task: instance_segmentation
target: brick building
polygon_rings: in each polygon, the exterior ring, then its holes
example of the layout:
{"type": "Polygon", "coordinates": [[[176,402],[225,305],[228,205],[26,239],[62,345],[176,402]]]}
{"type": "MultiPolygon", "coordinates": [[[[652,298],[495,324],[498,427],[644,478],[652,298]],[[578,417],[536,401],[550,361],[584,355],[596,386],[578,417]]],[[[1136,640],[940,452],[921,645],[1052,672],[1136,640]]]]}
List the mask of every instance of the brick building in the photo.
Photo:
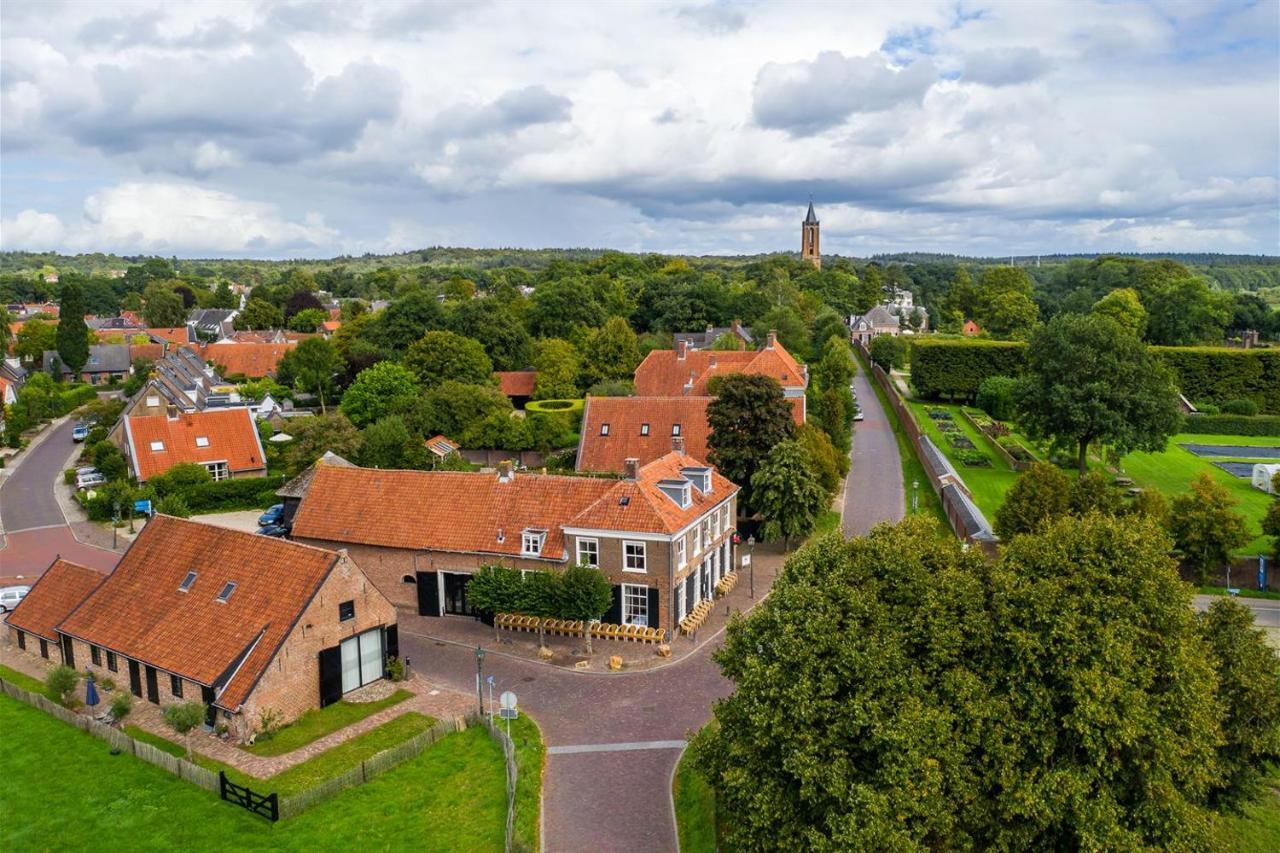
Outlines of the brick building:
{"type": "Polygon", "coordinates": [[[58,557],[35,583],[32,588],[7,619],[10,643],[31,655],[55,662],[65,662],[62,639],[57,631],[57,626],[79,606],[107,577],[99,571],[62,559],[58,557]]]}
{"type": "Polygon", "coordinates": [[[155,415],[127,415],[121,418],[122,428],[110,434],[129,461],[131,472],[140,483],[165,472],[177,464],[190,463],[204,466],[215,480],[265,476],[267,469],[264,450],[251,410],[243,407],[187,412],[179,412],[171,406],[168,413],[155,415]]]}
{"type": "Polygon", "coordinates": [[[678,397],[589,397],[585,401],[576,464],[576,471],[623,473],[627,459],[638,459],[642,466],[660,458],[672,449],[674,439],[680,439],[687,454],[703,462],[707,460],[709,428],[706,413],[707,404],[714,398],[702,396],[678,397]]]}
{"type": "Polygon", "coordinates": [[[338,701],[344,693],[384,677],[387,656],[399,654],[395,610],[347,554],[159,515],[148,523],[114,571],[89,589],[87,570],[58,560],[15,611],[9,628],[13,641],[32,650],[21,631],[47,642],[49,631],[57,636],[57,653],[65,664],[122,682],[136,696],[157,704],[198,699],[208,705],[206,724],[224,723],[240,739],[257,730],[262,712],[275,710],[286,723],[308,710],[338,701]]]}
{"type": "Polygon", "coordinates": [[[506,464],[496,473],[380,470],[317,464],[293,519],[292,537],[323,547],[345,547],[392,603],[426,616],[480,616],[468,602],[466,589],[471,575],[483,565],[499,565],[537,571],[580,563],[601,569],[614,588],[614,604],[603,621],[620,624],[641,624],[672,630],[698,602],[712,595],[715,583],[734,565],[732,540],[738,487],[698,460],[675,450],[644,466],[631,459],[621,480],[515,473],[506,464]]]}

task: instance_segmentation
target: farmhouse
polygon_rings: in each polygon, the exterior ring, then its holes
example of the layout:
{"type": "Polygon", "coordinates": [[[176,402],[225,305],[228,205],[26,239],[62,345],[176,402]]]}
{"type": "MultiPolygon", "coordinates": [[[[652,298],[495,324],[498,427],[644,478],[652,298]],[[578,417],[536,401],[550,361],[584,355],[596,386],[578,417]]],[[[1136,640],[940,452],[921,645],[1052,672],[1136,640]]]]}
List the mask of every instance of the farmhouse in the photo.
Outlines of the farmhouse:
{"type": "Polygon", "coordinates": [[[123,429],[114,433],[136,479],[141,483],[183,462],[203,465],[216,480],[244,477],[260,477],[266,474],[265,454],[250,408],[238,407],[179,413],[174,407],[164,415],[128,415],[121,418],[123,429]]]}
{"type": "Polygon", "coordinates": [[[58,557],[36,582],[26,596],[8,617],[7,626],[10,643],[31,655],[56,662],[66,662],[67,655],[57,628],[105,579],[105,574],[58,557]]]}
{"type": "Polygon", "coordinates": [[[130,692],[155,704],[197,699],[208,705],[206,724],[225,723],[239,739],[255,731],[263,711],[278,711],[286,723],[310,709],[333,703],[345,693],[384,677],[387,657],[399,654],[395,610],[346,554],[160,515],[148,523],[114,571],[89,589],[82,567],[55,567],[36,584],[18,609],[45,616],[22,616],[20,624],[55,633],[63,663],[117,680],[126,675],[130,692]]]}
{"type": "Polygon", "coordinates": [[[659,627],[670,631],[700,601],[711,596],[715,583],[733,566],[732,539],[738,487],[695,458],[675,450],[644,466],[628,459],[622,480],[516,473],[505,462],[496,473],[378,470],[318,463],[293,518],[293,538],[323,547],[345,547],[392,603],[427,616],[479,616],[466,598],[470,575],[486,564],[533,570],[564,567],[571,562],[600,569],[614,587],[614,605],[603,621],[659,627]]]}

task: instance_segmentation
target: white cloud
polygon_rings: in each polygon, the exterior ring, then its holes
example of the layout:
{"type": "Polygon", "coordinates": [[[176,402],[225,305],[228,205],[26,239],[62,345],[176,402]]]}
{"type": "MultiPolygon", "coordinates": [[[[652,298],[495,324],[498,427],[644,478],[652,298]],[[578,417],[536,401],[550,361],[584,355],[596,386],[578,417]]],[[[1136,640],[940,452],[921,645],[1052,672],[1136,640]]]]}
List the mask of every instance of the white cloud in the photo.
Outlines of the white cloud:
{"type": "Polygon", "coordinates": [[[18,213],[14,218],[0,220],[0,244],[5,250],[16,249],[23,249],[35,251],[46,251],[55,250],[62,247],[66,232],[58,216],[27,209],[18,213]]]}

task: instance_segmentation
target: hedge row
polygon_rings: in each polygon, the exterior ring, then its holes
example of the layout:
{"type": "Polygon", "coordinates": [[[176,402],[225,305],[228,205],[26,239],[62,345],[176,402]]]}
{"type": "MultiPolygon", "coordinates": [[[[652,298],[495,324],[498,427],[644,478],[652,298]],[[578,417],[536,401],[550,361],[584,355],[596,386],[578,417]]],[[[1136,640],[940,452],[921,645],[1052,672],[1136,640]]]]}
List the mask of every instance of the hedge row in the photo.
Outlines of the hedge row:
{"type": "Polygon", "coordinates": [[[1024,369],[1026,343],[978,340],[917,338],[911,344],[910,367],[911,384],[918,396],[928,399],[974,400],[982,381],[991,376],[1018,376],[1024,369]]]}
{"type": "Polygon", "coordinates": [[[1196,434],[1250,436],[1280,436],[1280,416],[1270,415],[1249,416],[1227,415],[1192,415],[1187,418],[1184,428],[1184,432],[1196,434]]]}
{"type": "MultiPolygon", "coordinates": [[[[1280,349],[1237,349],[1206,347],[1152,347],[1151,351],[1163,360],[1176,374],[1181,392],[1194,403],[1209,403],[1220,405],[1233,400],[1248,399],[1256,403],[1260,412],[1270,415],[1280,415],[1280,349]]],[[[1269,434],[1265,433],[1236,433],[1241,434],[1269,434]]]]}
{"type": "Polygon", "coordinates": [[[275,492],[283,482],[277,477],[234,479],[198,484],[177,493],[185,502],[193,514],[199,514],[248,509],[266,508],[278,501],[275,492]]]}
{"type": "Polygon", "coordinates": [[[80,385],[69,390],[58,392],[55,399],[56,417],[68,413],[80,406],[96,399],[98,389],[90,385],[80,385]]]}

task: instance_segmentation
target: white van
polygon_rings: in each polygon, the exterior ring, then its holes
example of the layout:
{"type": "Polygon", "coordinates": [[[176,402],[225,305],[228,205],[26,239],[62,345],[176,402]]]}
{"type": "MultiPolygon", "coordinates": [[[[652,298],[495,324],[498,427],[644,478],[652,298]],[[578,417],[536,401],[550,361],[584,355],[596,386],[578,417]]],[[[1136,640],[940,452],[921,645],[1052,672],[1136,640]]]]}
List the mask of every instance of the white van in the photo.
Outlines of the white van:
{"type": "Polygon", "coordinates": [[[6,613],[12,611],[28,592],[31,587],[25,586],[12,586],[0,588],[0,614],[6,613]]]}

